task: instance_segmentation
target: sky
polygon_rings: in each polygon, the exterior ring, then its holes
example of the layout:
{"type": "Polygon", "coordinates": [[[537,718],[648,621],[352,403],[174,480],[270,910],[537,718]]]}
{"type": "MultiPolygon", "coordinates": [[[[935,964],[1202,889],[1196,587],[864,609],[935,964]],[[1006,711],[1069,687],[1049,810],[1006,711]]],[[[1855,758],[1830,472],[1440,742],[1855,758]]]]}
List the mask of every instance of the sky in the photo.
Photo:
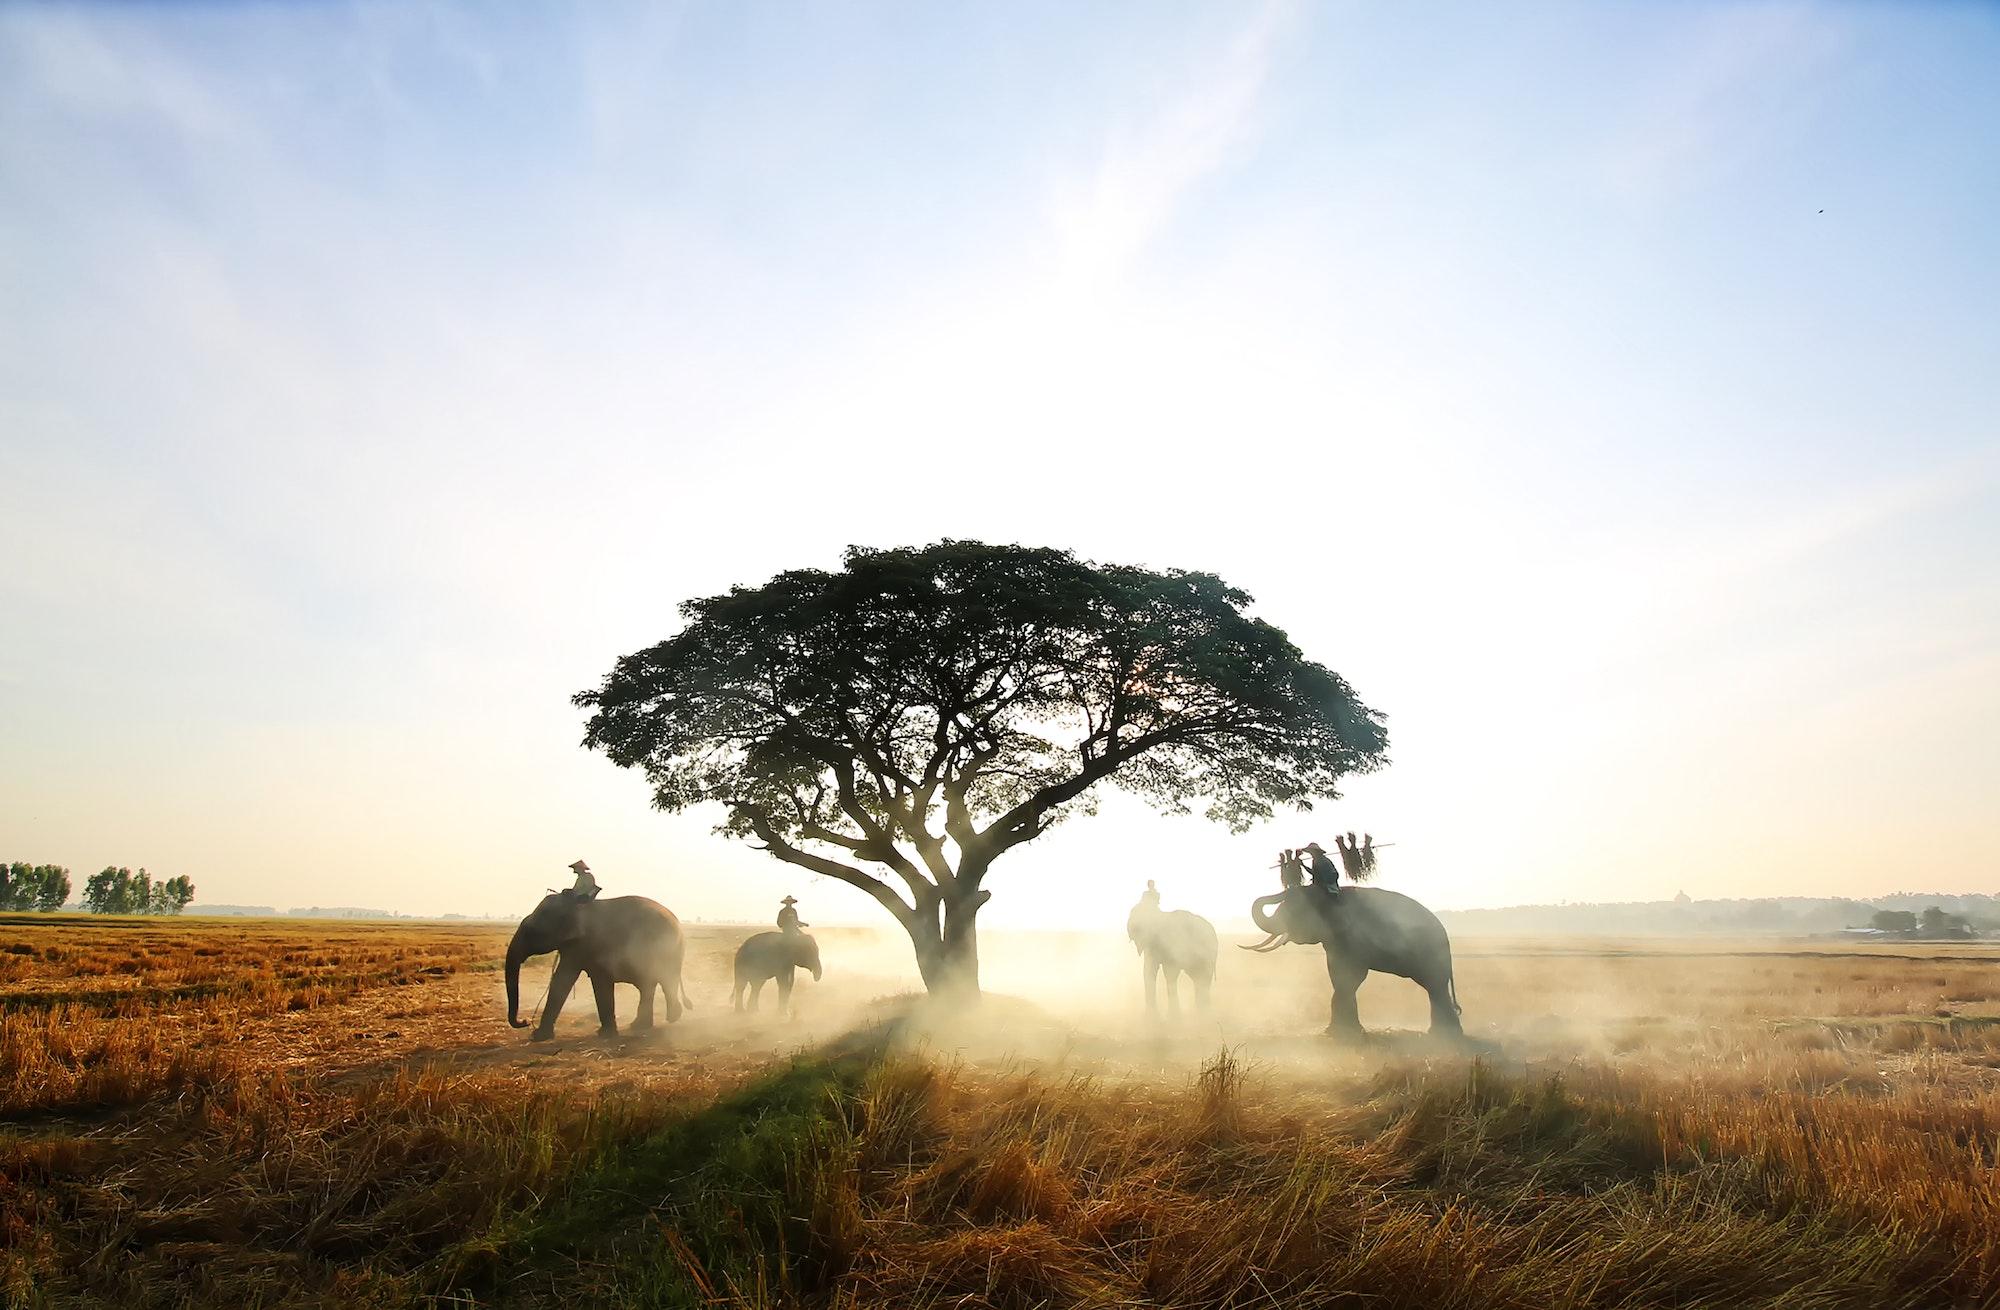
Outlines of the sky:
{"type": "Polygon", "coordinates": [[[2000,8],[1976,4],[600,5],[10,4],[0,20],[0,858],[190,875],[201,902],[518,914],[585,857],[609,892],[651,894],[687,917],[766,919],[789,890],[812,922],[874,922],[872,902],[709,832],[719,814],[658,815],[642,780],[585,751],[572,694],[676,627],[678,602],[873,547],[957,537],[1061,546],[1104,561],[1217,571],[1388,718],[1392,764],[1331,805],[1242,835],[1116,799],[996,865],[987,923],[1116,926],[1148,877],[1168,902],[1229,919],[1270,883],[1274,850],[1352,828],[1384,840],[1383,882],[1442,908],[1554,901],[2000,890],[2000,87],[2000,8]]]}

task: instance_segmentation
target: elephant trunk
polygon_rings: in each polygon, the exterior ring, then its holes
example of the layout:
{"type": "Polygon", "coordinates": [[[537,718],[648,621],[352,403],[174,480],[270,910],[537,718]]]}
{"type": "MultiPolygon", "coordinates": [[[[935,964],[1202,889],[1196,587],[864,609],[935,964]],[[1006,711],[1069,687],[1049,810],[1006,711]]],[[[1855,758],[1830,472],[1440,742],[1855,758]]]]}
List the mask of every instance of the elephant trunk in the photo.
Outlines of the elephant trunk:
{"type": "Polygon", "coordinates": [[[510,942],[505,959],[505,986],[509,1026],[520,1028],[528,1026],[528,1021],[518,1017],[520,976],[522,964],[530,953],[518,929],[510,942]]]}
{"type": "Polygon", "coordinates": [[[1262,953],[1274,950],[1286,943],[1287,933],[1271,912],[1269,907],[1284,900],[1284,892],[1257,898],[1252,902],[1250,915],[1257,928],[1267,934],[1265,940],[1253,946],[1242,946],[1241,948],[1262,953]]]}

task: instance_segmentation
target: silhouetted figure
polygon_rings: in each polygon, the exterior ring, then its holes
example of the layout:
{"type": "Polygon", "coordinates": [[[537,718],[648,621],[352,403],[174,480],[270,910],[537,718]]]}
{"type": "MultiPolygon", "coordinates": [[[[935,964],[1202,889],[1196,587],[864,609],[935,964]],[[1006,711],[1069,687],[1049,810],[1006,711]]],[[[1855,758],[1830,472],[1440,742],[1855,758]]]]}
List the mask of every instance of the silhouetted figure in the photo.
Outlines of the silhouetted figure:
{"type": "Polygon", "coordinates": [[[569,866],[575,875],[574,887],[567,889],[570,895],[586,900],[595,899],[599,893],[600,889],[586,862],[580,859],[569,866]]]}
{"type": "Polygon", "coordinates": [[[781,901],[781,908],[776,919],[779,929],[784,932],[795,933],[799,932],[808,925],[802,922],[795,908],[796,898],[788,895],[781,901]]]}
{"type": "MultiPolygon", "coordinates": [[[[1309,859],[1309,886],[1330,896],[1337,896],[1339,871],[1333,861],[1316,841],[1308,844],[1303,850],[1309,859]]],[[[1341,838],[1336,835],[1336,845],[1340,848],[1341,838]]],[[[1342,847],[1343,859],[1346,848],[1342,847]]]]}

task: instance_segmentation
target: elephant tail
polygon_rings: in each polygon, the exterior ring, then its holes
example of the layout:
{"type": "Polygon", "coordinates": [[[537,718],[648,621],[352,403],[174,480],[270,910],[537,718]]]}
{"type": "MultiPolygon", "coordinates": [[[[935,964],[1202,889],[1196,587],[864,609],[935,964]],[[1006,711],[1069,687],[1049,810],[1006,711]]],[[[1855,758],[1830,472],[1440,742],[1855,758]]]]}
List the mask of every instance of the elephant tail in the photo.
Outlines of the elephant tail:
{"type": "Polygon", "coordinates": [[[1462,1007],[1457,999],[1455,984],[1455,970],[1447,975],[1447,987],[1450,1000],[1455,1012],[1462,1015],[1462,1007]]]}

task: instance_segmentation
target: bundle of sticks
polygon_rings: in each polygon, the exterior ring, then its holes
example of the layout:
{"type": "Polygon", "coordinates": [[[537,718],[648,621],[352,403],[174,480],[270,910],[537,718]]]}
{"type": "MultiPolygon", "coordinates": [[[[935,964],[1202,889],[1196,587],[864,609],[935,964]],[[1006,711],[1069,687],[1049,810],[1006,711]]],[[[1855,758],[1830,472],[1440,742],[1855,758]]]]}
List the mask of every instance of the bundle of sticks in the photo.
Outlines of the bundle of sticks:
{"type": "Polygon", "coordinates": [[[1385,843],[1379,848],[1373,841],[1372,834],[1364,834],[1358,843],[1354,833],[1348,832],[1344,836],[1336,835],[1336,847],[1340,855],[1343,869],[1350,881],[1357,882],[1364,881],[1373,875],[1377,868],[1376,851],[1394,843],[1385,843]]]}

